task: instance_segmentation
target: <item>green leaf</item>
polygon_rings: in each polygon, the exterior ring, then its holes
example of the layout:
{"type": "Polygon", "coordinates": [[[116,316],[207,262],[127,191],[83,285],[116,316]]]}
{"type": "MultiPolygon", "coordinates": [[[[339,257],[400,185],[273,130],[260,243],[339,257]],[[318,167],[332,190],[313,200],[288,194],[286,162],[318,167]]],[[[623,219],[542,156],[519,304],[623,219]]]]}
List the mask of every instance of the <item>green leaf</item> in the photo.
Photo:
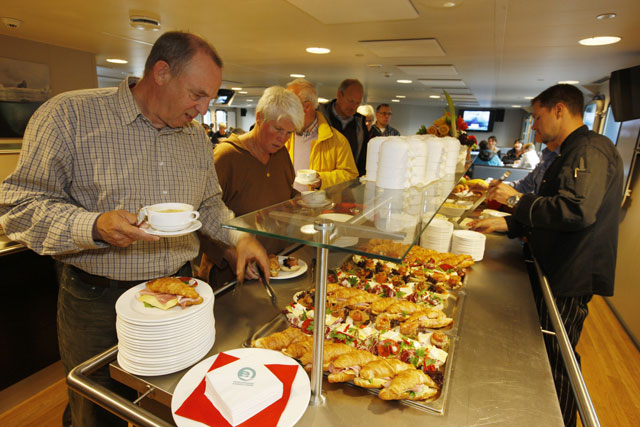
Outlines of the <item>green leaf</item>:
{"type": "Polygon", "coordinates": [[[148,308],[158,308],[146,302],[143,302],[145,307],[148,308]]]}
{"type": "Polygon", "coordinates": [[[448,103],[449,111],[451,119],[450,130],[450,135],[454,137],[458,136],[457,135],[456,128],[457,115],[456,117],[455,112],[454,104],[452,99],[446,90],[443,90],[444,93],[448,103]]]}

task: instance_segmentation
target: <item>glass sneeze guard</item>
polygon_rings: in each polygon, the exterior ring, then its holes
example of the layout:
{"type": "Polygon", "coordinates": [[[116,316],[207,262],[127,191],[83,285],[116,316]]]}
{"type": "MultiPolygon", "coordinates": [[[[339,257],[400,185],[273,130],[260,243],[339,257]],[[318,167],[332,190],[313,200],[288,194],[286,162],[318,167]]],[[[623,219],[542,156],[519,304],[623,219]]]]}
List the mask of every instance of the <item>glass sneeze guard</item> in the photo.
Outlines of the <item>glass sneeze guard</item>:
{"type": "Polygon", "coordinates": [[[326,189],[326,200],[309,205],[300,196],[233,219],[222,226],[229,228],[306,245],[368,256],[399,263],[409,251],[412,245],[419,243],[420,236],[463,174],[458,173],[443,177],[426,186],[403,189],[388,189],[376,187],[375,182],[361,182],[356,179],[326,189]],[[314,222],[320,219],[329,220],[335,224],[327,245],[322,242],[321,234],[314,229],[314,222]]]}

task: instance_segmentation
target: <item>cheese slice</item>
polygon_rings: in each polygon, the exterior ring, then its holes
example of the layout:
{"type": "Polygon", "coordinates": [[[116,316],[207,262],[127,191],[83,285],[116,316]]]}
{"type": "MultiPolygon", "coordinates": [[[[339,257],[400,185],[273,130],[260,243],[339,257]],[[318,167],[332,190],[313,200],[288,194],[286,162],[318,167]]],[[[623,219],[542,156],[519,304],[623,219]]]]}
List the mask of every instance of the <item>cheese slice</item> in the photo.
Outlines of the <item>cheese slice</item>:
{"type": "Polygon", "coordinates": [[[139,295],[138,300],[142,302],[153,306],[154,307],[159,308],[163,310],[167,310],[177,305],[178,303],[178,297],[173,298],[164,303],[160,302],[154,295],[143,294],[145,295],[139,295]]]}

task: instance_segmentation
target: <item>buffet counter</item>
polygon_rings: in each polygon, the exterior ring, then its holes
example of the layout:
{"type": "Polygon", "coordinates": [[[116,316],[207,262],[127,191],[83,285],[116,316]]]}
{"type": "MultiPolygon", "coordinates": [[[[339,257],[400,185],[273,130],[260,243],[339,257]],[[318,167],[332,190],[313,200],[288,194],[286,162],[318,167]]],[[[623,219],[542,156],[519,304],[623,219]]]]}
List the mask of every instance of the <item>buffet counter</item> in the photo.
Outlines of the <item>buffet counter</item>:
{"type": "MultiPolygon", "coordinates": [[[[370,426],[409,425],[455,426],[488,424],[530,426],[563,424],[519,241],[509,239],[502,235],[489,235],[487,239],[484,259],[471,268],[464,289],[466,293],[464,307],[457,317],[458,331],[451,372],[444,415],[431,414],[396,402],[384,401],[362,389],[345,384],[322,383],[326,403],[319,406],[309,406],[297,425],[312,426],[339,426],[366,425],[370,426]]],[[[228,350],[245,346],[252,335],[279,314],[280,309],[290,302],[294,293],[314,286],[314,271],[309,271],[298,278],[271,282],[277,297],[277,307],[273,305],[264,288],[254,281],[217,295],[214,307],[216,338],[214,346],[206,357],[228,350]]],[[[169,408],[174,388],[187,370],[159,377],[143,377],[129,374],[114,361],[109,365],[112,377],[169,408]]],[[[314,248],[302,247],[293,254],[313,266],[314,248]]],[[[329,260],[329,268],[340,266],[347,255],[341,252],[331,252],[329,260]]],[[[151,422],[141,425],[159,425],[151,422]]],[[[94,398],[100,405],[105,403],[94,398]]]]}

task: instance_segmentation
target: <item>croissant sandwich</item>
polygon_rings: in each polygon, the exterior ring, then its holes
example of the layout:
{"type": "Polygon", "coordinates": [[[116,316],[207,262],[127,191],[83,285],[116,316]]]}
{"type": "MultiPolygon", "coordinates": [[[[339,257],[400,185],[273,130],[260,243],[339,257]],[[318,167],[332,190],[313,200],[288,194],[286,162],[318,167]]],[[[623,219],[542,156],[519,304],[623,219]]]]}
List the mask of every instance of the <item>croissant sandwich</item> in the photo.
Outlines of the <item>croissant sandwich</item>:
{"type": "Polygon", "coordinates": [[[397,359],[381,359],[379,360],[375,360],[367,364],[361,369],[359,377],[354,379],[354,383],[359,386],[366,388],[381,388],[391,382],[392,378],[401,372],[411,369],[416,369],[413,365],[401,361],[397,359]]]}
{"type": "Polygon", "coordinates": [[[163,277],[146,282],[146,287],[137,293],[137,299],[149,306],[167,310],[179,304],[183,309],[191,305],[196,305],[202,303],[203,299],[194,288],[196,286],[190,286],[177,277],[163,277]]]}
{"type": "Polygon", "coordinates": [[[399,400],[404,399],[417,401],[420,400],[425,400],[435,396],[438,392],[438,387],[430,377],[420,370],[416,369],[401,371],[397,376],[395,376],[388,387],[381,390],[378,396],[384,400],[399,400]]]}

